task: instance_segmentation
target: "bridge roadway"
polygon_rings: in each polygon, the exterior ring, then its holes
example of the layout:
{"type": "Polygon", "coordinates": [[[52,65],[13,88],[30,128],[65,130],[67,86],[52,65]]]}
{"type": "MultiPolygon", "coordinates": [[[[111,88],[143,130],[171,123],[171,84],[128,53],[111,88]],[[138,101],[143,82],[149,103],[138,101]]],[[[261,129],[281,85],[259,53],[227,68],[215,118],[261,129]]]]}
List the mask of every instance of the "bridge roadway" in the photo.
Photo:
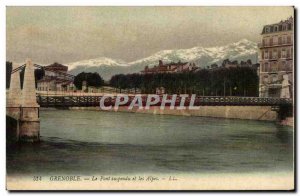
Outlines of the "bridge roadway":
{"type": "MultiPolygon", "coordinates": [[[[285,106],[292,107],[293,103],[292,99],[282,98],[272,98],[250,97],[237,97],[233,96],[229,97],[217,96],[199,96],[195,98],[194,106],[274,106],[276,107],[285,106]]],[[[100,105],[100,100],[102,96],[93,96],[91,95],[87,96],[81,95],[83,96],[74,96],[70,95],[66,96],[41,95],[37,95],[37,101],[40,107],[91,107],[100,105]]],[[[110,106],[110,105],[114,106],[116,97],[112,98],[106,98],[104,102],[106,106],[110,106]]],[[[178,96],[174,105],[179,107],[181,98],[178,96]]],[[[145,106],[147,98],[147,95],[142,95],[143,106],[145,106]]],[[[134,96],[129,96],[129,101],[123,106],[128,106],[131,102],[134,96]]],[[[186,99],[184,106],[189,106],[190,101],[190,97],[186,99]]],[[[154,106],[158,106],[161,104],[162,96],[159,102],[154,106]]],[[[165,105],[168,106],[168,104],[165,105]]]]}

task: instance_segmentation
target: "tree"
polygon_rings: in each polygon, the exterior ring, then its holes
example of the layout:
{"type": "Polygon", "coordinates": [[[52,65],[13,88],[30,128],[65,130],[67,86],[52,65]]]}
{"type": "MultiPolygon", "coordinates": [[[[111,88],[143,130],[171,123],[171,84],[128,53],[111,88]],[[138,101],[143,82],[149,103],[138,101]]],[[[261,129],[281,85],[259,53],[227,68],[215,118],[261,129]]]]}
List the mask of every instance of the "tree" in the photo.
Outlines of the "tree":
{"type": "Polygon", "coordinates": [[[215,69],[202,69],[195,72],[171,73],[138,74],[128,74],[126,75],[122,74],[114,75],[110,80],[110,85],[116,88],[121,92],[121,89],[132,88],[137,89],[137,88],[141,89],[142,93],[155,93],[156,87],[164,87],[167,94],[181,93],[194,94],[209,96],[258,96],[258,85],[259,81],[256,70],[255,68],[247,67],[232,67],[228,68],[222,67],[215,69]]]}
{"type": "Polygon", "coordinates": [[[74,84],[76,87],[76,88],[81,90],[82,88],[82,82],[85,81],[87,82],[87,86],[100,87],[104,85],[104,81],[101,76],[97,73],[88,73],[82,72],[75,76],[74,80],[74,84]]]}

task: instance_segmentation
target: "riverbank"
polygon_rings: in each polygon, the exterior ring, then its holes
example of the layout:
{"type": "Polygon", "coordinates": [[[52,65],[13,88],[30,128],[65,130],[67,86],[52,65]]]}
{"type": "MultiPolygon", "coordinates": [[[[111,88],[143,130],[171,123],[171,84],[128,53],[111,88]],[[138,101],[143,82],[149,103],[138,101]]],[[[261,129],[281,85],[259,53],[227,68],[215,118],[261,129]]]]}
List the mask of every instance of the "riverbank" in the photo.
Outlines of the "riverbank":
{"type": "MultiPolygon", "coordinates": [[[[236,119],[256,120],[265,121],[277,121],[277,112],[272,110],[271,106],[200,106],[200,108],[196,110],[186,109],[180,109],[182,110],[175,109],[171,109],[167,106],[163,111],[157,106],[153,106],[148,109],[140,109],[136,107],[131,110],[128,109],[128,107],[120,107],[116,110],[113,109],[105,111],[116,112],[120,112],[143,113],[148,114],[169,115],[192,116],[221,118],[236,119]]],[[[100,110],[100,107],[71,107],[70,110],[100,110]]]]}

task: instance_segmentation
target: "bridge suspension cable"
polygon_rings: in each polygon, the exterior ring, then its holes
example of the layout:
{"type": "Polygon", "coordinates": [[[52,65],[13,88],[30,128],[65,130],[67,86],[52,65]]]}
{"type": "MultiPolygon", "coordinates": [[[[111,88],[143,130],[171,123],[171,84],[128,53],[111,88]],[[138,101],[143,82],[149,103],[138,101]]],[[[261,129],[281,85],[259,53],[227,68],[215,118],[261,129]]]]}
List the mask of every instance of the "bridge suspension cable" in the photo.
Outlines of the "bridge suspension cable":
{"type": "Polygon", "coordinates": [[[26,66],[26,64],[24,64],[12,70],[11,74],[15,74],[14,73],[19,71],[25,68],[26,66]]]}
{"type": "MultiPolygon", "coordinates": [[[[60,75],[65,77],[68,79],[64,80],[60,78],[56,77],[57,80],[62,81],[66,81],[70,80],[74,81],[75,76],[70,74],[65,73],[58,71],[54,71],[49,68],[47,68],[47,67],[36,64],[34,64],[34,67],[41,69],[43,69],[51,72],[60,74],[60,75]]],[[[26,66],[26,64],[24,64],[12,70],[11,74],[13,74],[19,71],[24,69],[26,66]]]]}

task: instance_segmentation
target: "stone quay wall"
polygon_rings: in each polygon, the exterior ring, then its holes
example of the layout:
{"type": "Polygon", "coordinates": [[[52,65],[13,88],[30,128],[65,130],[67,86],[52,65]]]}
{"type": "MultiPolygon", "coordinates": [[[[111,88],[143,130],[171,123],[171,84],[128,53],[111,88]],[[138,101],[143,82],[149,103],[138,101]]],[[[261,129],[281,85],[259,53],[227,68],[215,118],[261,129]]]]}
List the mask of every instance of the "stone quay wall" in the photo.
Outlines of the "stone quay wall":
{"type": "MultiPolygon", "coordinates": [[[[220,118],[239,119],[257,120],[268,121],[277,121],[277,112],[271,110],[271,106],[200,106],[200,108],[196,110],[182,109],[184,110],[171,109],[167,107],[162,111],[158,106],[154,106],[149,109],[142,109],[134,108],[130,110],[126,107],[121,107],[117,110],[112,109],[105,111],[118,112],[126,112],[143,113],[147,114],[170,115],[179,115],[188,116],[211,117],[220,118]]],[[[100,107],[72,107],[69,109],[78,110],[101,110],[100,107]]]]}

